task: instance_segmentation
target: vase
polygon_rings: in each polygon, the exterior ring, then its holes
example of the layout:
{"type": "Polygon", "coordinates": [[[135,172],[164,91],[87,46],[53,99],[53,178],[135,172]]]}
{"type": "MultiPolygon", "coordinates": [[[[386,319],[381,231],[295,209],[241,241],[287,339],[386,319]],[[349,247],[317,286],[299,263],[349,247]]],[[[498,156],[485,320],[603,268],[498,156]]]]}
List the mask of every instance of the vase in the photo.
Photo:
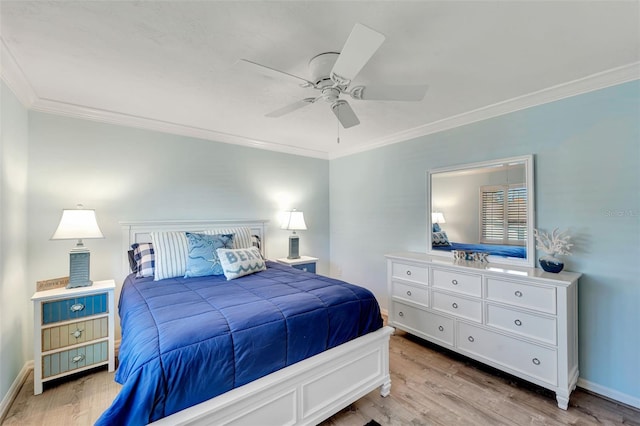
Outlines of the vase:
{"type": "Polygon", "coordinates": [[[560,260],[552,256],[542,256],[539,260],[539,264],[544,271],[554,273],[559,273],[564,267],[564,263],[560,260]]]}

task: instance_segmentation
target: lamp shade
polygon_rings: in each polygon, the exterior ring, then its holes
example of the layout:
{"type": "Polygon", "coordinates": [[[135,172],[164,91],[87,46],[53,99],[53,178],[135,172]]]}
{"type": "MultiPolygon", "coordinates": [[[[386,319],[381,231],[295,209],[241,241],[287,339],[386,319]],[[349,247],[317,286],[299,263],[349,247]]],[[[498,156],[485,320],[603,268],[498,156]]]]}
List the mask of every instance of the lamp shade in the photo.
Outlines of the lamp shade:
{"type": "Polygon", "coordinates": [[[432,213],[432,223],[435,223],[442,224],[446,223],[443,213],[439,212],[436,212],[432,213]]]}
{"type": "Polygon", "coordinates": [[[303,212],[295,210],[285,212],[281,226],[281,229],[292,230],[306,230],[307,228],[304,219],[303,212]]]}
{"type": "Polygon", "coordinates": [[[51,239],[54,240],[79,239],[89,239],[104,238],[96,219],[95,210],[79,208],[77,209],[64,209],[62,215],[60,222],[51,239]]]}

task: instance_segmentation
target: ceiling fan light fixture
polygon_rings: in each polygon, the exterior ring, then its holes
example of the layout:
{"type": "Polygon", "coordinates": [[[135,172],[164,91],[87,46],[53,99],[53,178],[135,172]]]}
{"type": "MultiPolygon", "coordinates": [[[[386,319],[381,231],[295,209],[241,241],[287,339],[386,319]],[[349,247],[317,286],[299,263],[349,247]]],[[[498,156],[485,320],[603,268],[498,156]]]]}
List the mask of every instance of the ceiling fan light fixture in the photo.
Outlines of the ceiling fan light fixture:
{"type": "Polygon", "coordinates": [[[311,79],[311,81],[315,82],[317,87],[321,88],[329,85],[333,85],[333,82],[330,77],[331,71],[340,54],[336,52],[326,52],[317,55],[310,59],[309,64],[309,68],[311,79]]]}

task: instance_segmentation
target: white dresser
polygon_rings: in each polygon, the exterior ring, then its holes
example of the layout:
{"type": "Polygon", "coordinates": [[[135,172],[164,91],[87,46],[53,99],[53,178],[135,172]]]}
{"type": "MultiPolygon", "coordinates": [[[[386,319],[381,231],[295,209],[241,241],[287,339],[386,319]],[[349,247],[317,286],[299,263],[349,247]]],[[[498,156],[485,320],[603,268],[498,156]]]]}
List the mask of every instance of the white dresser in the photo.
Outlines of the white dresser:
{"type": "Polygon", "coordinates": [[[571,391],[575,388],[578,376],[577,288],[580,274],[571,272],[547,273],[540,269],[507,267],[492,264],[450,260],[421,253],[401,252],[386,255],[388,291],[390,296],[388,311],[390,325],[536,384],[555,391],[559,408],[567,409],[571,391]]]}

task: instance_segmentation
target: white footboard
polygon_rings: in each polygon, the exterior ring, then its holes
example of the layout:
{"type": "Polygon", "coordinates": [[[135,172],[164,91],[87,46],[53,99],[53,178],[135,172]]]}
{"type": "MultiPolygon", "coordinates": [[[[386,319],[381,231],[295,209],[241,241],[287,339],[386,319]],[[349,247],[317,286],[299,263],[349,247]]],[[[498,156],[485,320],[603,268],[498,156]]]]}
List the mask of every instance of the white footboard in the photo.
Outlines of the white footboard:
{"type": "Polygon", "coordinates": [[[394,328],[385,327],[375,332],[371,333],[283,369],[241,387],[155,422],[154,425],[278,425],[315,425],[339,411],[376,388],[381,386],[381,396],[388,396],[390,389],[389,360],[389,340],[394,328]]]}

